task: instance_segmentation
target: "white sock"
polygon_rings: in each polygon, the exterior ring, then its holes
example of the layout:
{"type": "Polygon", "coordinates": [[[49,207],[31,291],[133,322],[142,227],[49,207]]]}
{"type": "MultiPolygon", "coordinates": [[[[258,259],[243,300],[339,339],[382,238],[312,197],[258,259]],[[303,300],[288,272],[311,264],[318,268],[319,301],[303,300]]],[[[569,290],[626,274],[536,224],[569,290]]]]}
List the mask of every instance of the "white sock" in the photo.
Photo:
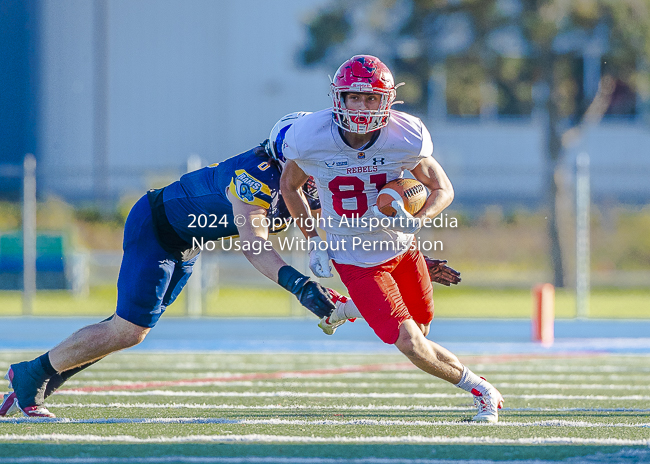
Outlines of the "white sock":
{"type": "Polygon", "coordinates": [[[354,303],[351,298],[348,298],[346,302],[342,303],[337,309],[337,315],[339,319],[363,318],[362,317],[358,309],[354,303]]]}
{"type": "Polygon", "coordinates": [[[488,382],[475,374],[464,365],[463,373],[460,382],[456,386],[464,390],[473,394],[473,390],[475,389],[482,394],[488,382]]]}

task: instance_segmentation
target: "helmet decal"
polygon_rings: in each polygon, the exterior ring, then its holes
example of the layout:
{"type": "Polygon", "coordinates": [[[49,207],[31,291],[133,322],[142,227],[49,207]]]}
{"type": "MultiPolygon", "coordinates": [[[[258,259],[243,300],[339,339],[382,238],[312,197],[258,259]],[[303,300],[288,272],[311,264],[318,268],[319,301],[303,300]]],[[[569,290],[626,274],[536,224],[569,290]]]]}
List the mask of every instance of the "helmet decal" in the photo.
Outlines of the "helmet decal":
{"type": "Polygon", "coordinates": [[[286,161],[282,152],[282,148],[284,140],[286,133],[291,126],[291,124],[287,124],[287,125],[281,128],[275,140],[272,141],[277,157],[280,161],[285,162],[286,161]]]}
{"type": "Polygon", "coordinates": [[[286,160],[283,154],[283,149],[284,139],[288,130],[296,120],[310,113],[308,112],[293,112],[284,116],[275,124],[270,133],[267,145],[265,147],[267,152],[271,158],[279,162],[281,167],[282,167],[286,160]]]}

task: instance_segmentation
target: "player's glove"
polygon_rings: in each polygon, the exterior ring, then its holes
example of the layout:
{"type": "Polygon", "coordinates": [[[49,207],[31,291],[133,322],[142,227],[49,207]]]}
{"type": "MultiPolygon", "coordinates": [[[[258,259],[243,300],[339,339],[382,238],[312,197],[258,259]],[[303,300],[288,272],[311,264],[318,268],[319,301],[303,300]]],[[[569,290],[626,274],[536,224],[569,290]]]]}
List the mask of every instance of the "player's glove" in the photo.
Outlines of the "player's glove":
{"type": "Polygon", "coordinates": [[[461,280],[459,272],[446,265],[447,260],[440,260],[432,259],[426,256],[424,256],[425,261],[428,268],[429,274],[431,281],[447,286],[452,284],[457,285],[461,280]]]}
{"type": "Polygon", "coordinates": [[[308,243],[309,255],[310,259],[309,266],[315,276],[320,277],[328,278],[333,276],[329,262],[329,257],[326,249],[320,249],[319,244],[323,242],[321,238],[317,236],[309,239],[308,243]]]}
{"type": "Polygon", "coordinates": [[[415,234],[421,229],[422,223],[420,219],[413,216],[407,211],[405,209],[402,203],[395,200],[390,204],[396,211],[396,215],[392,217],[387,216],[380,211],[377,205],[372,206],[371,210],[374,216],[380,220],[388,218],[391,222],[389,229],[402,232],[406,234],[415,234]]]}
{"type": "Polygon", "coordinates": [[[305,276],[289,265],[285,265],[278,271],[278,284],[295,295],[303,306],[320,318],[326,317],[330,316],[335,306],[326,288],[316,282],[310,280],[309,277],[305,276]]]}

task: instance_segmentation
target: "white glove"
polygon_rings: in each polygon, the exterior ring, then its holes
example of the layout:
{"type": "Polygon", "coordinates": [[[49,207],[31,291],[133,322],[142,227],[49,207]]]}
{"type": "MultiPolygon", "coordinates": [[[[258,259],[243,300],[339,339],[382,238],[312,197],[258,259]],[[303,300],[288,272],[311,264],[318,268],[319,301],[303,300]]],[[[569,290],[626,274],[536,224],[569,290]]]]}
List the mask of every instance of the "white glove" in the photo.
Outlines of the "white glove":
{"type": "Polygon", "coordinates": [[[421,229],[422,223],[420,219],[413,216],[407,211],[405,209],[402,202],[394,200],[391,205],[396,211],[396,215],[393,217],[389,217],[382,213],[376,205],[372,206],[371,210],[375,217],[380,220],[387,218],[391,221],[391,225],[388,229],[398,231],[407,234],[415,234],[421,229]]]}
{"type": "Polygon", "coordinates": [[[321,238],[317,236],[309,239],[308,243],[309,255],[310,259],[309,266],[315,276],[328,278],[333,276],[329,262],[329,256],[326,249],[320,249],[319,244],[323,242],[321,238]]]}

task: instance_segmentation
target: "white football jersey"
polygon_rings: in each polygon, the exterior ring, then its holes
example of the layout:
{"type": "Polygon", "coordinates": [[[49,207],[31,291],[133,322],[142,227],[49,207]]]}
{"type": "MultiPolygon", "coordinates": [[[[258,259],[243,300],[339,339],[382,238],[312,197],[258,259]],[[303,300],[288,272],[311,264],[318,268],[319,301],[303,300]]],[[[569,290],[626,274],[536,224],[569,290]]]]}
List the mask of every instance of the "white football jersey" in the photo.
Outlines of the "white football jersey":
{"type": "Polygon", "coordinates": [[[388,125],[382,129],[377,139],[369,148],[353,149],[344,142],[332,117],[331,109],[327,109],[306,116],[296,121],[288,131],[284,140],[283,153],[286,158],[295,161],[304,172],[315,179],[322,207],[322,218],[318,225],[326,231],[330,257],[339,263],[367,267],[385,262],[406,251],[414,235],[378,228],[371,229],[369,220],[374,217],[370,208],[375,205],[379,190],[389,181],[403,177],[404,171],[414,169],[423,158],[432,156],[433,146],[429,132],[420,119],[405,113],[392,110],[388,125]],[[360,240],[374,244],[362,246],[360,240]]]}

